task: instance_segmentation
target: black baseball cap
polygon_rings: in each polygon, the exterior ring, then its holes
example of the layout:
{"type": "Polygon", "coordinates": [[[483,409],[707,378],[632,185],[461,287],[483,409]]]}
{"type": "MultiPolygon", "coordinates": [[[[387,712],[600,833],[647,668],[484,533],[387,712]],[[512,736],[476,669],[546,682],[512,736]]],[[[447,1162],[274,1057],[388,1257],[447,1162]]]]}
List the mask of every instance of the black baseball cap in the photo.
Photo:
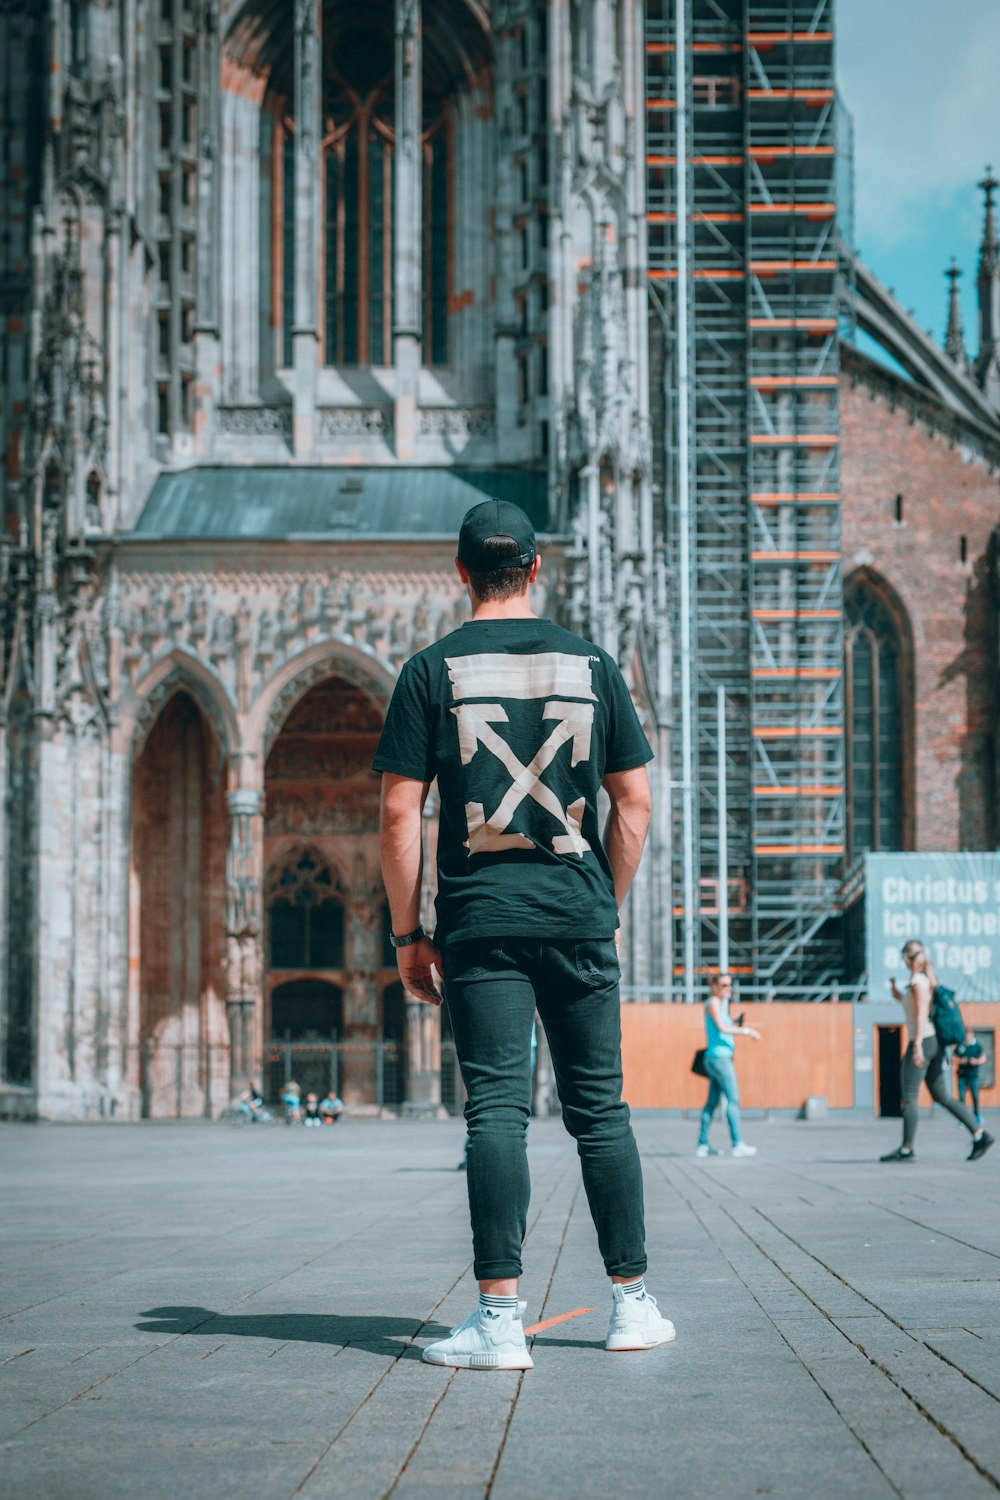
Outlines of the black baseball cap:
{"type": "Polygon", "coordinates": [[[501,567],[529,567],[537,555],[535,533],[531,521],[522,509],[512,502],[491,498],[475,505],[466,513],[460,529],[458,541],[458,557],[470,571],[481,572],[501,567]],[[482,544],[493,537],[513,538],[519,549],[519,555],[499,560],[494,555],[484,555],[482,544]]]}

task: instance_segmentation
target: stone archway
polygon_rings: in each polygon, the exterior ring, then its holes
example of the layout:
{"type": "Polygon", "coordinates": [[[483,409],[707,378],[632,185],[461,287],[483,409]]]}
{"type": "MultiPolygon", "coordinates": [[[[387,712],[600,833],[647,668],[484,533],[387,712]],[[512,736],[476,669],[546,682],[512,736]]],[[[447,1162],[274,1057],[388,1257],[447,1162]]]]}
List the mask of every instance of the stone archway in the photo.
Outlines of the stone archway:
{"type": "Polygon", "coordinates": [[[219,743],[194,697],[180,688],[164,703],[133,764],[130,893],[130,1080],[138,1093],[143,1117],[210,1116],[227,1101],[229,1078],[229,1041],[223,987],[227,818],[219,743]]]}
{"type": "MultiPolygon", "coordinates": [[[[330,663],[330,672],[297,699],[272,741],[265,767],[264,867],[268,870],[269,914],[265,989],[270,996],[288,976],[281,950],[282,923],[300,949],[294,966],[301,980],[309,976],[337,986],[341,996],[341,1094],[350,1108],[374,1108],[377,1097],[377,1045],[380,1039],[381,908],[384,900],[379,870],[378,841],[379,779],[369,770],[383,721],[383,708],[376,698],[330,663]],[[291,889],[304,856],[316,866],[305,872],[312,884],[326,879],[335,889],[344,925],[329,952],[308,948],[315,939],[297,930],[298,916],[273,918],[285,873],[291,889]]],[[[305,913],[324,909],[319,886],[300,909],[305,913]]]]}

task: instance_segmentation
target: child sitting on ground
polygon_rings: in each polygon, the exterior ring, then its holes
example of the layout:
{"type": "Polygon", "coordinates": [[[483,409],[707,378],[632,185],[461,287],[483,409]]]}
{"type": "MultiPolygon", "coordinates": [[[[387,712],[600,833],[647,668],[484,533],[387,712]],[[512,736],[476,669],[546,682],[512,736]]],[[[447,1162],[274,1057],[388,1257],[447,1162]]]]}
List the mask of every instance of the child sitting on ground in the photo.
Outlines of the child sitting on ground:
{"type": "Polygon", "coordinates": [[[324,1124],[331,1125],[335,1124],[344,1110],[343,1100],[331,1089],[319,1104],[319,1113],[324,1124]]]}

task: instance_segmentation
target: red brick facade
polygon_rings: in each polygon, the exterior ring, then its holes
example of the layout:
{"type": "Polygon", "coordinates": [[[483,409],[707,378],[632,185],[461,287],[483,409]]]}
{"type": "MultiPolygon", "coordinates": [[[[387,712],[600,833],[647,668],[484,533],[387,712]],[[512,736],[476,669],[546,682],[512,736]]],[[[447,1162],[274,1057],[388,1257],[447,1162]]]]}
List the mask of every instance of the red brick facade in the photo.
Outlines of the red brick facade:
{"type": "Polygon", "coordinates": [[[889,586],[905,612],[914,657],[908,675],[914,687],[907,748],[907,844],[915,850],[993,849],[1000,838],[996,806],[996,609],[990,564],[991,539],[1000,524],[1000,442],[961,429],[959,422],[929,398],[852,351],[847,351],[841,393],[843,526],[842,539],[845,584],[861,567],[889,586]]]}

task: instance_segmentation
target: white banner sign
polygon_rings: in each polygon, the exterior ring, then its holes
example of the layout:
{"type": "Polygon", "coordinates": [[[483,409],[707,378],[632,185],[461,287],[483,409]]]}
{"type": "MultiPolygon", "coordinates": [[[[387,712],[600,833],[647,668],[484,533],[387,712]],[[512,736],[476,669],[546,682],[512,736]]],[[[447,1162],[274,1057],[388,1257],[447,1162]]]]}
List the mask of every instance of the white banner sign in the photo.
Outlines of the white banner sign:
{"type": "Polygon", "coordinates": [[[869,996],[873,1001],[888,998],[890,976],[903,988],[907,971],[900,950],[909,939],[919,939],[927,949],[940,982],[952,988],[960,1001],[1000,1001],[1000,851],[980,853],[930,854],[871,854],[866,857],[865,889],[869,996]]]}

